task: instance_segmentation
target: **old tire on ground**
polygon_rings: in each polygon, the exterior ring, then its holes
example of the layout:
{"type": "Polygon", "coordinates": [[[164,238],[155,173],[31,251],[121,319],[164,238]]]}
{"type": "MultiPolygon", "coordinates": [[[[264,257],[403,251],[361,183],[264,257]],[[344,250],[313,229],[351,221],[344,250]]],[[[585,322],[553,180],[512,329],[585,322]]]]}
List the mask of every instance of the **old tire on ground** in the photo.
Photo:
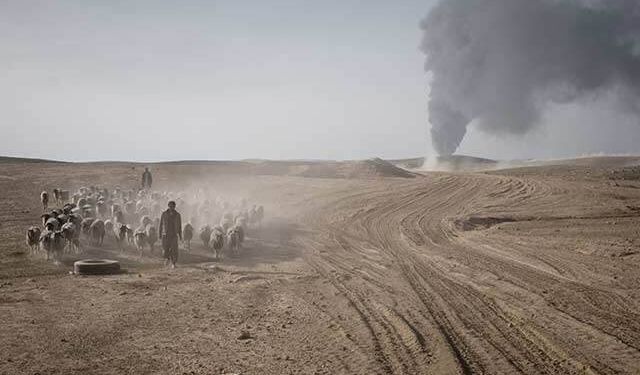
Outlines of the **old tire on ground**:
{"type": "Polygon", "coordinates": [[[120,272],[120,265],[118,261],[105,259],[87,259],[74,262],[74,273],[81,275],[99,275],[112,274],[120,272]]]}

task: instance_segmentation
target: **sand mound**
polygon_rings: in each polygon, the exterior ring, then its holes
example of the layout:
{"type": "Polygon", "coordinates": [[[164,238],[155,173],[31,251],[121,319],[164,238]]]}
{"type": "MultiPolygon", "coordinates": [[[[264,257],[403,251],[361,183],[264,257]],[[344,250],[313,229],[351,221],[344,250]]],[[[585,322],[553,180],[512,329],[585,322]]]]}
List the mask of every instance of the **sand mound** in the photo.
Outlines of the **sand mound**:
{"type": "Polygon", "coordinates": [[[379,158],[368,159],[368,160],[352,162],[348,162],[343,165],[342,169],[345,177],[350,178],[388,177],[409,178],[415,177],[415,174],[408,171],[379,158]]]}
{"type": "Polygon", "coordinates": [[[313,162],[290,167],[288,175],[319,178],[347,178],[351,179],[358,178],[380,178],[384,177],[411,178],[415,177],[416,175],[379,158],[358,161],[326,162],[313,162]]]}

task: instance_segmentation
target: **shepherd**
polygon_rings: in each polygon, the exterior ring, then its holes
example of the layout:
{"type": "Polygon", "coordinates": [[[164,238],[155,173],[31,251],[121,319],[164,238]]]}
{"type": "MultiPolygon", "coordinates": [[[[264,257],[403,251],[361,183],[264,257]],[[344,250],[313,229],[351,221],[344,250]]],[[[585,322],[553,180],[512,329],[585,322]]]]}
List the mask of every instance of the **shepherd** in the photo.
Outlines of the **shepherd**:
{"type": "Polygon", "coordinates": [[[151,189],[152,183],[152,177],[151,172],[150,172],[148,167],[145,167],[145,170],[142,175],[142,189],[151,189]]]}
{"type": "Polygon", "coordinates": [[[168,201],[168,209],[162,213],[159,226],[159,236],[162,240],[163,251],[163,255],[165,259],[165,265],[171,264],[171,268],[175,268],[178,257],[178,239],[182,240],[182,234],[181,215],[176,210],[176,203],[173,201],[168,201]]]}

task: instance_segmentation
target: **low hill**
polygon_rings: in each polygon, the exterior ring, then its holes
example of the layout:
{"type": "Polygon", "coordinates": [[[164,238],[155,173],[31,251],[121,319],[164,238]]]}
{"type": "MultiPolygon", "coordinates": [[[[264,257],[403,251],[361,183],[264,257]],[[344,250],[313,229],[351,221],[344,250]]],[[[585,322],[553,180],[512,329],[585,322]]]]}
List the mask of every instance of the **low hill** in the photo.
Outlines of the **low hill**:
{"type": "Polygon", "coordinates": [[[0,156],[0,163],[64,163],[66,162],[52,160],[33,158],[14,157],[6,156],[0,156]]]}
{"type": "Polygon", "coordinates": [[[297,175],[308,177],[341,178],[377,178],[386,177],[409,178],[415,177],[415,174],[396,166],[391,163],[378,158],[358,161],[328,162],[309,164],[305,170],[297,175]]]}
{"type": "Polygon", "coordinates": [[[417,175],[396,166],[391,163],[378,158],[355,161],[261,161],[250,163],[254,166],[249,168],[253,174],[284,175],[297,176],[315,178],[380,178],[384,177],[411,178],[417,175]]]}

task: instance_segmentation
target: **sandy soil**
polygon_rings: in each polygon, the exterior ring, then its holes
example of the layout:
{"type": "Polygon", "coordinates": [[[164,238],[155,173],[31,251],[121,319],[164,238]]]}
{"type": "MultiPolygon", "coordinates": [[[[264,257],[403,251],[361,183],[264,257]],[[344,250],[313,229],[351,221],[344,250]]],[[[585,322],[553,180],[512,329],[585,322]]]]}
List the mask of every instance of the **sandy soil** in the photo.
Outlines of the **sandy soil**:
{"type": "MultiPolygon", "coordinates": [[[[429,173],[413,178],[388,178],[370,169],[347,168],[349,179],[289,176],[300,167],[260,166],[261,176],[249,176],[247,164],[234,171],[234,164],[174,163],[153,166],[156,185],[169,189],[203,185],[265,203],[267,221],[262,228],[251,230],[242,257],[217,261],[197,244],[191,253],[182,252],[178,269],[165,269],[158,257],[118,253],[110,239],[103,249],[88,248],[88,255],[120,259],[128,273],[104,277],[83,277],[68,275],[74,258],[65,259],[65,266],[56,266],[28,253],[23,243],[25,229],[39,220],[38,193],[44,188],[85,184],[134,186],[141,167],[127,163],[72,164],[0,162],[0,317],[0,374],[515,374],[640,374],[640,172],[637,158],[597,158],[572,163],[480,173],[429,173]]],[[[331,166],[312,166],[322,171],[322,177],[345,177],[343,165],[334,176],[331,166]]]]}

